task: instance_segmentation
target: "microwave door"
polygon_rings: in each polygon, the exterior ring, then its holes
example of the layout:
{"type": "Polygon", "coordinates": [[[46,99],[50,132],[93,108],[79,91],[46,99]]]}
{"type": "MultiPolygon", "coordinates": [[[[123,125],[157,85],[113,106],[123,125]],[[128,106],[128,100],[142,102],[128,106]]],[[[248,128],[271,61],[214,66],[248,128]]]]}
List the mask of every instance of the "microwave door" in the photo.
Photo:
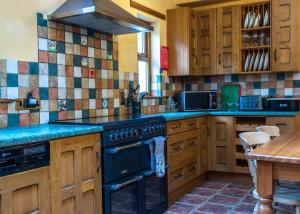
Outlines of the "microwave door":
{"type": "Polygon", "coordinates": [[[185,100],[186,106],[186,110],[189,111],[194,111],[208,109],[209,107],[209,94],[207,93],[190,93],[185,95],[187,96],[185,97],[186,101],[185,100]]]}

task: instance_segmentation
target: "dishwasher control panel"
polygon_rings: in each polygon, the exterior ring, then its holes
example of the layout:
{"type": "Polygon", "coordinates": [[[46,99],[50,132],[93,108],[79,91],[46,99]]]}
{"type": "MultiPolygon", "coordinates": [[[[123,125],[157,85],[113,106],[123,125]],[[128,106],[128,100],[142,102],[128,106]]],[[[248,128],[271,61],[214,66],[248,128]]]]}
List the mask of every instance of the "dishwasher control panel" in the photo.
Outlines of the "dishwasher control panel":
{"type": "Polygon", "coordinates": [[[49,142],[43,142],[41,143],[31,144],[20,146],[16,146],[4,148],[0,148],[0,176],[4,176],[20,172],[49,165],[50,155],[50,149],[49,142]]]}

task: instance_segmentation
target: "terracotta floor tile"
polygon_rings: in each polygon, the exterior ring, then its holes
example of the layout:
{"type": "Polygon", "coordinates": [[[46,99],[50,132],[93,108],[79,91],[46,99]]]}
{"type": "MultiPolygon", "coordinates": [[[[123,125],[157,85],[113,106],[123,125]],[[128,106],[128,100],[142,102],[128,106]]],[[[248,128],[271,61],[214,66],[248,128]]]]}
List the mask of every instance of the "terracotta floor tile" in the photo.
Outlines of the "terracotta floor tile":
{"type": "Polygon", "coordinates": [[[220,214],[224,214],[228,213],[231,209],[231,207],[223,205],[211,203],[207,203],[203,205],[198,208],[197,211],[203,212],[206,213],[220,214]]]}
{"type": "Polygon", "coordinates": [[[241,201],[245,203],[256,204],[257,203],[257,199],[255,199],[252,195],[252,193],[248,195],[241,201]]]}
{"type": "Polygon", "coordinates": [[[195,189],[191,192],[189,194],[197,195],[203,197],[209,197],[215,194],[217,192],[214,190],[212,190],[200,188],[197,188],[195,189]]]}
{"type": "Polygon", "coordinates": [[[168,211],[171,212],[178,214],[186,214],[190,212],[195,209],[196,209],[196,206],[185,204],[175,203],[170,206],[168,211]]]}
{"type": "Polygon", "coordinates": [[[237,197],[242,197],[244,196],[249,192],[245,190],[237,189],[226,188],[224,189],[219,192],[221,195],[225,195],[237,197]]]}
{"type": "Polygon", "coordinates": [[[210,199],[207,201],[214,203],[230,206],[235,206],[240,200],[240,198],[239,197],[235,197],[220,195],[216,195],[214,196],[210,199]]]}
{"type": "Polygon", "coordinates": [[[182,203],[194,205],[198,206],[206,200],[206,198],[204,197],[199,197],[201,196],[187,194],[187,195],[182,198],[179,201],[178,199],[178,203],[182,203]]]}
{"type": "Polygon", "coordinates": [[[240,212],[246,214],[248,214],[246,213],[252,214],[255,207],[255,204],[251,204],[241,203],[240,204],[236,206],[233,210],[233,211],[240,212]]]}
{"type": "Polygon", "coordinates": [[[227,187],[228,188],[241,189],[245,190],[249,190],[253,188],[253,186],[252,185],[240,184],[234,184],[230,183],[227,187]]]}
{"type": "Polygon", "coordinates": [[[201,188],[205,188],[209,189],[218,190],[222,188],[226,185],[226,183],[210,182],[206,182],[202,184],[198,187],[201,188]]]}

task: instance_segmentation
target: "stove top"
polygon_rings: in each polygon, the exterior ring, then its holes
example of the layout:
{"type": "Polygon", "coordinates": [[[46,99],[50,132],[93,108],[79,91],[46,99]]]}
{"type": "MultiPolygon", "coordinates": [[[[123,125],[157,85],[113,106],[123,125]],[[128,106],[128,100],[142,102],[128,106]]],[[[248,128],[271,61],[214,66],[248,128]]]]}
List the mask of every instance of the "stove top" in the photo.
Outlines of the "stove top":
{"type": "Polygon", "coordinates": [[[139,116],[131,115],[122,115],[120,116],[99,117],[65,120],[57,121],[54,123],[66,124],[99,125],[103,126],[103,131],[101,136],[102,140],[102,146],[105,147],[117,145],[139,140],[148,139],[157,136],[166,136],[166,123],[165,118],[161,116],[145,115],[137,115],[139,116]]]}
{"type": "Polygon", "coordinates": [[[85,118],[75,119],[63,120],[55,121],[55,123],[72,124],[92,125],[101,125],[105,127],[110,126],[118,125],[126,123],[127,124],[132,124],[136,123],[145,122],[153,120],[156,120],[165,121],[164,117],[160,116],[144,115],[119,115],[121,116],[116,116],[96,117],[85,118]]]}

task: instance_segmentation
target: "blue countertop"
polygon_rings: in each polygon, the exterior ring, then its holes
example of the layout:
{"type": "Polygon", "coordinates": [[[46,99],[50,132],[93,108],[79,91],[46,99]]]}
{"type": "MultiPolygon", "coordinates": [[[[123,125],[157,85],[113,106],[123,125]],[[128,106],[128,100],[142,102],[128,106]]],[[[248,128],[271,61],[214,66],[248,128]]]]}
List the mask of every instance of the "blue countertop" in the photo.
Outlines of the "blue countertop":
{"type": "Polygon", "coordinates": [[[300,113],[300,112],[288,112],[268,111],[203,111],[201,112],[176,112],[166,113],[154,114],[157,116],[161,116],[165,117],[166,121],[170,121],[184,119],[193,117],[206,116],[266,116],[273,117],[293,117],[300,113]]]}
{"type": "MultiPolygon", "coordinates": [[[[40,125],[24,127],[16,127],[0,129],[0,148],[5,147],[17,145],[21,145],[31,143],[54,140],[55,139],[68,137],[87,134],[92,133],[103,132],[103,127],[99,125],[74,125],[52,124],[43,124],[45,125],[40,125]]],[[[284,112],[262,111],[203,111],[199,112],[182,112],[162,113],[158,114],[144,115],[144,117],[162,116],[168,121],[184,119],[195,117],[204,116],[265,116],[274,117],[278,116],[283,117],[293,117],[300,113],[298,112],[284,112]]]]}
{"type": "Polygon", "coordinates": [[[70,137],[74,136],[100,132],[104,130],[102,126],[77,125],[70,125],[48,124],[44,124],[42,125],[31,126],[25,127],[16,127],[0,129],[0,147],[5,147],[17,145],[23,145],[25,144],[52,140],[60,138],[70,137]]]}

